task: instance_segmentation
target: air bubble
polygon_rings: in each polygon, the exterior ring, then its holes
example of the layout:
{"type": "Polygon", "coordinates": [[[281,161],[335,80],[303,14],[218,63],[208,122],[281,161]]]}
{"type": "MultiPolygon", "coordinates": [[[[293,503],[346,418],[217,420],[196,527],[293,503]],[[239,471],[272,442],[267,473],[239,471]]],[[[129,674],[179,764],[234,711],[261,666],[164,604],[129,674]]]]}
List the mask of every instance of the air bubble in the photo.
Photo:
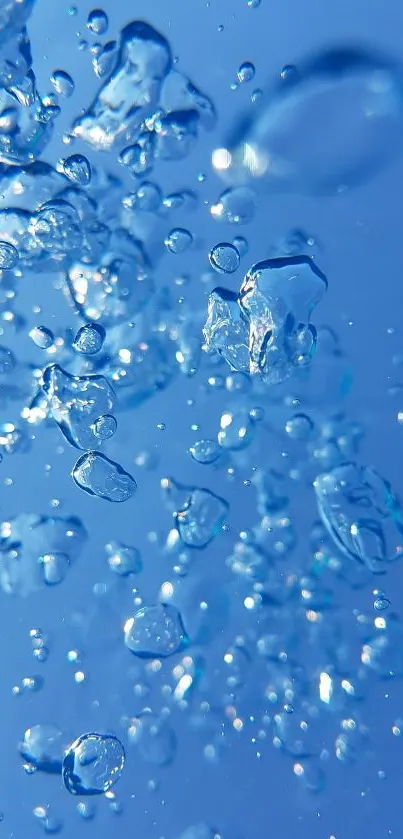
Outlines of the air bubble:
{"type": "Polygon", "coordinates": [[[81,154],[74,154],[63,160],[63,172],[73,183],[81,187],[87,186],[91,181],[92,173],[90,164],[87,158],[81,154]]]}
{"type": "Polygon", "coordinates": [[[193,243],[193,236],[188,230],[181,228],[174,228],[169,234],[164,243],[168,251],[174,254],[181,254],[187,251],[193,243]]]}
{"type": "Polygon", "coordinates": [[[183,648],[186,643],[187,639],[180,612],[175,606],[171,605],[158,604],[158,605],[142,607],[133,617],[128,619],[124,626],[124,637],[125,643],[129,650],[141,658],[164,658],[174,654],[183,648]]]}
{"type": "Polygon", "coordinates": [[[99,352],[102,348],[106,335],[104,328],[98,324],[87,324],[79,328],[72,345],[76,351],[85,355],[92,355],[99,352]]]}
{"type": "Polygon", "coordinates": [[[17,265],[19,258],[18,250],[10,243],[2,241],[0,241],[0,270],[11,270],[17,265]]]}
{"type": "Polygon", "coordinates": [[[109,23],[107,13],[101,9],[94,9],[89,13],[87,21],[87,27],[93,32],[98,35],[105,34],[108,28],[109,23]]]}
{"type": "Polygon", "coordinates": [[[74,82],[71,76],[66,72],[62,70],[55,70],[50,78],[52,85],[57,94],[67,97],[69,97],[73,94],[75,87],[74,82]]]}
{"type": "Polygon", "coordinates": [[[79,458],[72,470],[72,476],[77,486],[89,494],[114,503],[121,503],[131,499],[137,487],[135,480],[118,464],[99,452],[91,451],[79,458]]]}
{"type": "Polygon", "coordinates": [[[30,330],[29,335],[33,342],[36,346],[42,349],[49,349],[53,345],[54,341],[54,336],[52,332],[47,328],[43,326],[37,326],[30,330]]]}
{"type": "Polygon", "coordinates": [[[119,779],[123,771],[125,760],[125,753],[121,743],[115,736],[90,733],[81,736],[71,744],[64,756],[62,774],[66,789],[73,795],[94,795],[106,793],[119,779]]]}
{"type": "Polygon", "coordinates": [[[209,260],[212,267],[219,273],[231,274],[237,271],[240,264],[240,256],[238,251],[234,245],[227,243],[219,243],[213,247],[209,254],[209,260]]]}
{"type": "Polygon", "coordinates": [[[250,81],[254,78],[255,74],[255,66],[250,62],[245,62],[240,65],[237,75],[238,81],[241,83],[245,83],[250,81]]]}

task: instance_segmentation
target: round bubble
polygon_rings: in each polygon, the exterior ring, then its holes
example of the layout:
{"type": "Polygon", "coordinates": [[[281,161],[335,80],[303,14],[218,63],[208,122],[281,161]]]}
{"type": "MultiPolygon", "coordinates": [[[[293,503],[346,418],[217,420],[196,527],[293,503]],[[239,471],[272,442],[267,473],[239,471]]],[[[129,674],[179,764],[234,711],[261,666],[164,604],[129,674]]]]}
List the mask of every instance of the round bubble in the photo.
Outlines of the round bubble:
{"type": "Polygon", "coordinates": [[[105,793],[114,785],[121,775],[124,767],[125,759],[125,753],[121,742],[115,737],[111,735],[103,735],[95,733],[89,733],[81,736],[71,744],[64,756],[62,771],[63,780],[67,790],[74,795],[93,795],[105,793]]]}
{"type": "Polygon", "coordinates": [[[256,194],[250,187],[244,186],[240,186],[226,189],[220,196],[217,204],[212,205],[210,212],[213,218],[217,220],[239,225],[248,224],[253,219],[256,208],[256,194]]]}
{"type": "Polygon", "coordinates": [[[219,273],[232,274],[239,268],[240,262],[240,256],[238,250],[233,244],[227,243],[219,243],[213,247],[209,254],[209,260],[212,267],[219,273]]]}
{"type": "Polygon", "coordinates": [[[80,154],[74,154],[63,160],[63,172],[72,182],[81,187],[86,186],[90,183],[92,175],[90,163],[84,155],[80,154]]]}
{"type": "Polygon", "coordinates": [[[107,31],[108,27],[108,17],[105,11],[101,9],[94,9],[89,13],[87,21],[87,26],[93,33],[98,35],[103,34],[107,31]]]}
{"type": "Polygon", "coordinates": [[[244,62],[239,68],[237,74],[238,81],[241,83],[245,83],[250,81],[254,78],[255,72],[255,66],[250,62],[244,62]]]}
{"type": "Polygon", "coordinates": [[[74,82],[70,75],[66,72],[62,70],[57,70],[51,75],[50,80],[53,87],[57,94],[67,97],[71,96],[75,89],[74,82]]]}
{"type": "Polygon", "coordinates": [[[324,194],[337,192],[365,181],[386,165],[401,151],[403,131],[403,68],[392,60],[358,48],[341,48],[327,51],[308,59],[298,67],[298,72],[284,73],[266,93],[250,114],[245,116],[235,130],[224,148],[216,149],[213,155],[213,167],[231,183],[244,183],[251,180],[270,190],[288,190],[310,194],[324,194]]]}
{"type": "Polygon", "coordinates": [[[168,251],[174,254],[181,254],[188,250],[193,241],[193,236],[188,230],[181,228],[176,228],[170,232],[164,243],[168,251]]]}
{"type": "Polygon", "coordinates": [[[0,241],[0,270],[9,270],[15,267],[18,262],[19,257],[18,250],[10,243],[4,241],[0,241]]]}

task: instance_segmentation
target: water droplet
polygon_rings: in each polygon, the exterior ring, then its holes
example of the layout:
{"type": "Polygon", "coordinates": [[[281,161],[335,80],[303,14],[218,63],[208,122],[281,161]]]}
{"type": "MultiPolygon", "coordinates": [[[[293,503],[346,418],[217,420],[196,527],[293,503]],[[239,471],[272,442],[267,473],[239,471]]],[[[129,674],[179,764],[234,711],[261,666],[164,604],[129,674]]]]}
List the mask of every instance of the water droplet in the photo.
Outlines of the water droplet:
{"type": "Polygon", "coordinates": [[[78,459],[72,471],[72,476],[76,484],[87,493],[112,502],[119,503],[126,501],[132,497],[137,487],[136,483],[130,474],[125,471],[122,467],[99,452],[93,451],[85,454],[78,459]]]}
{"type": "Polygon", "coordinates": [[[240,83],[245,83],[250,81],[254,78],[255,74],[255,66],[250,62],[243,62],[240,66],[237,72],[237,77],[240,83]]]}
{"type": "Polygon", "coordinates": [[[72,345],[77,352],[87,355],[92,355],[99,352],[102,348],[106,335],[104,328],[100,325],[96,324],[87,324],[79,328],[72,345]]]}
{"type": "Polygon", "coordinates": [[[82,187],[87,186],[91,181],[92,173],[90,164],[87,158],[81,154],[74,154],[63,160],[63,172],[72,182],[82,187]]]}
{"type": "Polygon", "coordinates": [[[105,34],[108,28],[109,21],[106,12],[101,9],[94,9],[89,13],[87,21],[87,27],[93,32],[98,35],[105,34]]]}
{"type": "Polygon", "coordinates": [[[67,97],[70,97],[73,93],[75,88],[73,79],[68,73],[62,70],[55,70],[51,76],[50,79],[52,85],[57,94],[67,97]]]}
{"type": "Polygon", "coordinates": [[[93,795],[105,793],[118,781],[123,771],[125,760],[125,753],[121,743],[115,736],[89,733],[81,736],[71,744],[64,757],[62,771],[64,784],[69,792],[74,795],[93,795]]]}
{"type": "Polygon", "coordinates": [[[0,270],[10,270],[16,266],[18,262],[19,256],[18,251],[11,243],[0,241],[0,270]]]}
{"type": "Polygon", "coordinates": [[[240,262],[240,257],[239,253],[234,245],[227,243],[219,243],[213,247],[209,254],[209,260],[212,267],[219,273],[234,273],[239,268],[240,262]]]}
{"type": "Polygon", "coordinates": [[[181,650],[186,643],[186,634],[180,613],[176,607],[172,605],[157,604],[153,606],[143,607],[131,618],[126,621],[124,628],[124,642],[130,651],[143,658],[163,658],[174,654],[181,650]]]}
{"type": "Polygon", "coordinates": [[[47,328],[43,326],[37,326],[30,330],[29,335],[33,342],[36,346],[42,349],[48,349],[53,345],[54,341],[54,336],[52,332],[47,328]]]}
{"type": "Polygon", "coordinates": [[[188,230],[181,228],[174,228],[169,234],[164,243],[167,249],[174,254],[181,254],[188,250],[192,244],[193,240],[193,236],[188,230]]]}

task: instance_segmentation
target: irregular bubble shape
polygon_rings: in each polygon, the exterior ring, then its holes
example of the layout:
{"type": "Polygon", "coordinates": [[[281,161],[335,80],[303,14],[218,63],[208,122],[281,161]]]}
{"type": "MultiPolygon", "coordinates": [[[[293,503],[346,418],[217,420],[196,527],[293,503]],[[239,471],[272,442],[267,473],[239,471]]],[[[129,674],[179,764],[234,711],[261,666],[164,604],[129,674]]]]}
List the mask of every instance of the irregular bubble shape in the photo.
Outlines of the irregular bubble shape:
{"type": "Polygon", "coordinates": [[[0,22],[0,44],[3,46],[8,40],[21,31],[31,13],[37,0],[3,0],[1,7],[0,22]]]}
{"type": "MultiPolygon", "coordinates": [[[[17,67],[19,71],[11,74],[11,78],[6,79],[0,75],[0,113],[9,107],[14,108],[13,127],[12,131],[0,133],[0,162],[10,166],[17,166],[32,163],[36,157],[40,156],[50,139],[52,132],[52,119],[59,111],[53,113],[52,108],[46,109],[37,91],[35,76],[32,69],[32,61],[29,40],[24,29],[7,45],[6,64],[17,67]]],[[[14,7],[21,7],[21,3],[15,2],[14,7]]]]}
{"type": "Polygon", "coordinates": [[[227,557],[226,563],[233,573],[247,582],[255,582],[262,583],[266,580],[269,570],[268,558],[258,545],[241,542],[236,542],[233,553],[227,557]]]}
{"type": "Polygon", "coordinates": [[[109,568],[115,573],[124,577],[133,574],[138,574],[142,569],[142,562],[140,553],[136,548],[128,546],[118,541],[112,541],[105,546],[107,555],[109,568]]]}
{"type": "Polygon", "coordinates": [[[250,81],[254,78],[256,70],[254,65],[250,62],[243,62],[240,66],[237,72],[237,78],[240,83],[245,83],[250,81]]]}
{"type": "Polygon", "coordinates": [[[222,414],[220,422],[220,430],[217,437],[220,447],[229,450],[240,450],[246,448],[252,441],[254,437],[254,423],[248,411],[244,409],[240,409],[235,411],[226,411],[222,414]]]}
{"type": "Polygon", "coordinates": [[[145,762],[159,766],[170,764],[174,759],[177,745],[175,733],[168,721],[163,716],[159,716],[153,713],[149,710],[146,710],[135,717],[130,718],[130,724],[128,728],[128,738],[130,745],[135,746],[139,754],[145,762]]]}
{"type": "Polygon", "coordinates": [[[50,517],[23,513],[8,521],[2,521],[0,528],[0,586],[6,594],[25,596],[41,588],[46,581],[43,564],[39,559],[46,555],[67,556],[70,565],[77,559],[86,540],[87,534],[79,519],[72,517],[50,517]]]}
{"type": "Polygon", "coordinates": [[[50,724],[38,724],[26,729],[23,740],[19,743],[19,751],[24,760],[39,770],[49,773],[61,774],[65,743],[62,732],[57,726],[50,724]]]}
{"type": "Polygon", "coordinates": [[[310,193],[327,193],[365,181],[392,160],[401,148],[400,140],[403,122],[403,95],[402,68],[387,57],[356,47],[327,50],[300,64],[297,73],[283,74],[266,93],[252,113],[244,117],[224,149],[216,151],[212,159],[216,167],[231,183],[253,179],[262,183],[268,189],[289,189],[310,193]]]}
{"type": "Polygon", "coordinates": [[[335,741],[335,754],[338,760],[344,763],[353,763],[362,756],[368,746],[367,729],[354,718],[352,717],[341,720],[340,731],[335,741]]]}
{"type": "Polygon", "coordinates": [[[173,111],[154,120],[153,126],[155,134],[154,154],[156,159],[169,160],[180,160],[189,154],[197,143],[198,133],[199,116],[196,110],[190,110],[188,111],[173,111]]]}
{"type": "Polygon", "coordinates": [[[63,781],[67,790],[74,795],[94,795],[106,793],[118,781],[122,774],[125,762],[125,751],[119,739],[114,736],[95,733],[88,733],[82,735],[71,744],[65,754],[63,762],[62,773],[63,781]]]}
{"type": "Polygon", "coordinates": [[[33,342],[36,346],[42,349],[48,349],[53,345],[54,341],[54,336],[52,332],[47,327],[43,326],[38,326],[30,329],[29,336],[33,342]]]}
{"type": "Polygon", "coordinates": [[[248,347],[249,337],[247,321],[238,304],[238,298],[236,294],[223,288],[217,288],[209,295],[208,304],[208,310],[206,323],[203,329],[206,351],[219,353],[234,370],[249,372],[249,351],[248,347]]]}
{"type": "Polygon", "coordinates": [[[174,228],[169,233],[164,243],[168,251],[174,254],[181,254],[188,250],[192,244],[193,240],[192,234],[187,230],[183,228],[174,228]]]}
{"type": "Polygon", "coordinates": [[[88,16],[87,21],[87,27],[93,32],[98,35],[106,33],[109,24],[108,17],[105,11],[101,9],[96,8],[91,11],[88,16]]]}
{"type": "Polygon", "coordinates": [[[29,231],[32,237],[31,249],[38,248],[51,254],[61,263],[66,255],[70,258],[73,253],[81,248],[83,236],[79,218],[75,209],[69,202],[59,199],[44,203],[31,218],[29,225],[29,231]]]}
{"type": "Polygon", "coordinates": [[[179,839],[214,839],[215,836],[217,836],[217,832],[204,823],[200,822],[187,828],[182,834],[181,832],[179,839]]]}
{"type": "Polygon", "coordinates": [[[219,446],[216,441],[208,439],[198,441],[189,448],[192,459],[199,463],[208,465],[217,461],[221,455],[219,446]]]}
{"type": "Polygon", "coordinates": [[[92,425],[92,430],[96,438],[100,441],[104,441],[111,438],[116,432],[117,428],[117,423],[116,418],[112,415],[101,415],[92,425]]]}
{"type": "Polygon", "coordinates": [[[308,363],[316,348],[316,330],[310,322],[310,317],[314,308],[321,300],[327,289],[327,279],[309,257],[300,256],[271,259],[255,264],[245,277],[239,293],[239,304],[249,320],[250,373],[260,375],[266,384],[275,384],[283,381],[290,376],[295,367],[300,367],[308,363]]]}
{"type": "Polygon", "coordinates": [[[0,241],[0,270],[10,270],[14,268],[18,263],[19,257],[18,251],[12,244],[5,241],[0,241]]]}
{"type": "Polygon", "coordinates": [[[171,66],[172,58],[168,42],[150,25],[141,21],[132,21],[121,32],[116,65],[88,110],[76,120],[73,126],[73,133],[97,149],[107,151],[119,142],[138,139],[143,121],[153,113],[157,105],[162,83],[171,66]]]}
{"type": "Polygon", "coordinates": [[[81,154],[73,154],[63,160],[63,172],[69,180],[81,187],[87,186],[90,184],[92,176],[91,166],[87,158],[81,154]]]}
{"type": "Polygon", "coordinates": [[[241,225],[250,223],[254,217],[257,205],[256,194],[250,187],[244,186],[240,186],[230,188],[222,192],[216,204],[211,206],[210,211],[213,218],[219,221],[224,221],[233,224],[241,225]]]}
{"type": "Polygon", "coordinates": [[[181,509],[175,511],[176,526],[183,543],[192,548],[203,549],[210,543],[221,530],[229,510],[229,505],[225,500],[206,489],[200,488],[190,488],[182,487],[185,497],[181,509]]]}
{"type": "Polygon", "coordinates": [[[223,273],[228,274],[233,273],[238,270],[240,263],[240,256],[235,246],[229,243],[222,242],[215,245],[211,250],[209,254],[209,260],[212,267],[219,273],[223,273]]]}
{"type": "Polygon", "coordinates": [[[50,78],[51,83],[56,93],[60,95],[65,97],[69,97],[73,94],[75,87],[74,82],[72,78],[66,71],[60,70],[55,70],[52,74],[50,78]]]}
{"type": "Polygon", "coordinates": [[[249,245],[247,240],[243,237],[237,236],[238,237],[234,237],[232,245],[233,244],[236,248],[240,256],[240,257],[245,256],[249,249],[249,245]]]}
{"type": "Polygon", "coordinates": [[[158,604],[151,606],[146,606],[137,611],[135,615],[127,620],[124,626],[124,641],[129,650],[141,658],[164,658],[174,654],[181,650],[187,644],[187,637],[180,612],[176,607],[170,604],[158,604]]]}
{"type": "Polygon", "coordinates": [[[389,484],[374,469],[360,466],[353,462],[347,462],[326,473],[320,475],[313,481],[319,512],[324,525],[337,546],[347,557],[364,564],[374,573],[381,573],[387,570],[387,563],[400,558],[403,552],[401,543],[403,531],[403,519],[400,505],[389,484]]]}
{"type": "Polygon", "coordinates": [[[117,62],[118,54],[118,45],[116,41],[112,40],[103,45],[100,51],[95,54],[92,59],[92,65],[95,73],[100,79],[111,74],[117,62]]]}
{"type": "Polygon", "coordinates": [[[211,99],[204,94],[184,75],[175,70],[172,70],[166,77],[162,86],[160,98],[160,106],[168,115],[173,112],[179,113],[190,112],[198,115],[200,122],[206,130],[211,130],[216,126],[217,117],[215,109],[211,99]]]}
{"type": "Polygon", "coordinates": [[[113,326],[126,321],[133,315],[141,311],[149,300],[153,290],[153,284],[145,268],[144,257],[139,247],[129,235],[121,235],[115,230],[109,243],[110,250],[105,249],[98,264],[87,264],[83,262],[74,262],[67,274],[68,289],[82,316],[89,321],[101,321],[103,326],[113,326]]]}
{"type": "Polygon", "coordinates": [[[97,442],[97,436],[94,431],[94,424],[98,418],[111,412],[115,405],[115,394],[106,377],[96,375],[84,376],[71,376],[58,365],[52,364],[45,368],[42,375],[42,387],[48,401],[50,414],[58,425],[66,439],[76,448],[89,449],[97,442]]]}
{"type": "Polygon", "coordinates": [[[313,422],[309,416],[301,413],[302,414],[296,414],[288,420],[285,425],[285,430],[287,434],[291,439],[305,441],[311,439],[314,433],[315,427],[313,422]]]}
{"type": "Polygon", "coordinates": [[[99,352],[102,348],[106,335],[105,329],[101,325],[89,323],[81,327],[78,331],[72,345],[76,351],[85,355],[92,355],[99,352]]]}
{"type": "Polygon", "coordinates": [[[76,484],[87,493],[111,502],[121,503],[130,499],[138,486],[133,477],[118,464],[99,452],[90,451],[79,458],[72,470],[72,476],[76,484]]]}

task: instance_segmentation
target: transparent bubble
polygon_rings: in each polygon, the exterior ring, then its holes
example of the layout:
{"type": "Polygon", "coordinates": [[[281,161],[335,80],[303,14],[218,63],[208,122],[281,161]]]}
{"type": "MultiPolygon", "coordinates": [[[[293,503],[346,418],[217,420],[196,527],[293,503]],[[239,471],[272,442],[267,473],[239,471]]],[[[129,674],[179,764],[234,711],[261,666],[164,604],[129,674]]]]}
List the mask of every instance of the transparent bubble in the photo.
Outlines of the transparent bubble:
{"type": "Polygon", "coordinates": [[[181,254],[188,250],[192,244],[193,240],[193,236],[188,230],[181,228],[174,228],[169,234],[164,243],[168,251],[174,254],[181,254]]]}
{"type": "Polygon", "coordinates": [[[138,574],[142,569],[142,562],[140,553],[137,549],[116,541],[112,541],[105,546],[109,566],[112,571],[117,574],[124,577],[133,574],[138,574]]]}
{"type": "Polygon", "coordinates": [[[163,36],[147,23],[140,21],[133,21],[121,30],[119,47],[111,62],[107,61],[106,79],[91,105],[73,124],[73,134],[97,149],[106,151],[128,136],[134,140],[139,137],[144,121],[154,113],[161,90],[162,83],[171,68],[172,58],[169,45],[163,36]]]}
{"type": "Polygon", "coordinates": [[[240,450],[246,448],[252,441],[254,437],[254,424],[248,411],[244,409],[240,409],[232,412],[227,411],[222,414],[220,422],[220,430],[218,434],[218,442],[221,448],[231,450],[240,450]]]}
{"type": "Polygon", "coordinates": [[[106,335],[104,328],[98,324],[90,324],[92,323],[81,326],[76,335],[72,346],[76,351],[85,355],[92,355],[99,352],[102,348],[106,335]]]}
{"type": "Polygon", "coordinates": [[[101,415],[93,424],[92,429],[95,436],[98,440],[103,441],[109,439],[116,433],[117,427],[117,422],[116,418],[112,415],[101,415]]]}
{"type": "Polygon", "coordinates": [[[107,13],[101,9],[93,9],[89,14],[87,20],[87,27],[93,32],[98,35],[105,34],[108,28],[109,23],[107,13]]]}
{"type": "Polygon", "coordinates": [[[118,739],[111,735],[104,735],[93,733],[89,733],[81,736],[71,744],[65,754],[62,772],[64,784],[69,792],[74,795],[93,795],[105,793],[118,781],[123,771],[125,760],[125,753],[122,745],[118,739]]]}
{"type": "Polygon", "coordinates": [[[319,511],[324,525],[338,547],[350,559],[363,563],[374,573],[385,571],[388,563],[401,557],[403,550],[401,544],[403,529],[403,519],[399,504],[392,492],[390,485],[372,468],[361,467],[351,461],[315,478],[314,485],[319,511]]]}
{"type": "Polygon", "coordinates": [[[301,256],[295,257],[274,258],[254,265],[246,275],[239,294],[239,305],[248,319],[249,329],[250,370],[251,374],[260,374],[264,382],[271,384],[279,383],[290,376],[294,368],[308,364],[316,349],[316,330],[310,322],[310,317],[314,308],[321,300],[327,290],[327,280],[310,258],[301,256]]]}
{"type": "Polygon", "coordinates": [[[249,245],[247,240],[243,237],[238,236],[233,239],[233,243],[231,243],[235,246],[238,251],[238,252],[241,257],[245,255],[248,251],[249,249],[249,245]]]}
{"type": "Polygon", "coordinates": [[[72,476],[76,484],[87,493],[111,502],[119,503],[129,500],[133,495],[137,487],[136,480],[118,464],[99,452],[91,451],[79,458],[72,470],[72,476]]]}
{"type": "Polygon", "coordinates": [[[92,174],[90,163],[84,155],[80,154],[74,154],[63,160],[63,172],[73,183],[81,187],[87,186],[91,182],[92,174]]]}
{"type": "Polygon", "coordinates": [[[29,228],[35,246],[54,255],[60,259],[71,251],[77,250],[81,247],[83,236],[79,218],[75,209],[69,202],[62,200],[56,200],[47,202],[41,206],[35,215],[31,217],[29,228]]]}
{"type": "Polygon", "coordinates": [[[75,87],[74,82],[71,76],[66,72],[62,70],[55,70],[52,74],[50,78],[53,87],[57,94],[67,97],[69,97],[73,94],[75,87]]]}
{"type": "Polygon", "coordinates": [[[115,405],[115,397],[114,392],[105,377],[96,375],[84,376],[72,376],[57,365],[50,365],[44,369],[42,377],[43,381],[42,387],[48,401],[50,414],[57,424],[65,437],[74,447],[85,449],[90,449],[97,443],[97,437],[93,424],[101,417],[111,412],[115,405]]]}
{"type": "Polygon", "coordinates": [[[227,274],[234,273],[239,268],[240,262],[240,256],[235,246],[229,243],[219,243],[213,247],[209,254],[209,260],[212,267],[219,273],[223,273],[227,274]]]}
{"type": "Polygon", "coordinates": [[[48,349],[53,345],[54,341],[54,336],[52,332],[47,327],[41,326],[37,326],[30,330],[29,335],[33,342],[36,346],[42,349],[48,349]]]}
{"type": "Polygon", "coordinates": [[[94,55],[92,60],[92,64],[95,74],[100,78],[110,75],[114,69],[118,56],[118,46],[116,41],[109,41],[103,46],[101,50],[94,55]]]}
{"type": "Polygon", "coordinates": [[[213,160],[215,167],[229,182],[236,183],[253,180],[272,190],[287,189],[309,193],[329,193],[363,182],[392,161],[401,148],[400,139],[403,122],[403,107],[401,68],[386,57],[353,47],[330,50],[309,58],[299,65],[297,73],[284,73],[259,103],[259,108],[244,117],[225,148],[214,153],[213,160]]]}
{"type": "Polygon", "coordinates": [[[130,745],[135,746],[141,757],[148,763],[159,766],[166,765],[172,762],[175,756],[176,748],[176,737],[174,732],[168,721],[164,717],[158,716],[150,711],[146,711],[130,719],[130,724],[128,728],[128,737],[130,745]]]}
{"type": "Polygon", "coordinates": [[[238,304],[238,296],[234,293],[223,288],[216,288],[209,296],[207,318],[203,331],[205,342],[205,349],[210,352],[216,352],[223,357],[232,368],[237,371],[249,372],[249,351],[248,347],[249,339],[247,322],[238,304]]]}
{"type": "Polygon", "coordinates": [[[56,585],[61,583],[65,578],[68,572],[70,565],[69,557],[63,553],[58,552],[56,553],[48,553],[38,558],[38,562],[42,565],[44,578],[44,582],[48,585],[56,585]]]}
{"type": "Polygon", "coordinates": [[[196,462],[207,465],[216,462],[220,456],[220,448],[214,440],[207,439],[198,441],[189,448],[189,451],[192,457],[196,462]]]}
{"type": "Polygon", "coordinates": [[[240,83],[245,83],[250,81],[254,78],[255,74],[255,66],[250,62],[243,62],[240,66],[237,72],[237,78],[240,83]]]}
{"type": "Polygon", "coordinates": [[[286,422],[285,429],[287,434],[290,438],[303,441],[308,440],[311,438],[314,432],[314,424],[310,418],[310,417],[304,414],[296,414],[291,419],[286,422]]]}
{"type": "Polygon", "coordinates": [[[163,479],[162,484],[165,493],[167,493],[168,502],[173,509],[177,528],[183,543],[190,547],[202,549],[208,545],[221,531],[229,509],[229,505],[225,500],[206,489],[188,487],[178,484],[171,479],[163,479]]]}
{"type": "Polygon", "coordinates": [[[10,243],[2,241],[0,241],[0,270],[11,270],[17,265],[19,258],[18,250],[10,243]]]}
{"type": "Polygon", "coordinates": [[[37,769],[46,772],[60,774],[61,772],[65,745],[62,732],[57,726],[48,724],[40,724],[33,726],[26,730],[23,740],[19,745],[19,751],[21,755],[26,761],[37,769]]]}
{"type": "Polygon", "coordinates": [[[172,605],[157,604],[157,605],[143,607],[132,617],[127,620],[124,626],[124,641],[129,650],[141,658],[163,658],[174,654],[181,650],[187,641],[186,632],[184,628],[181,615],[178,609],[172,605]]]}

